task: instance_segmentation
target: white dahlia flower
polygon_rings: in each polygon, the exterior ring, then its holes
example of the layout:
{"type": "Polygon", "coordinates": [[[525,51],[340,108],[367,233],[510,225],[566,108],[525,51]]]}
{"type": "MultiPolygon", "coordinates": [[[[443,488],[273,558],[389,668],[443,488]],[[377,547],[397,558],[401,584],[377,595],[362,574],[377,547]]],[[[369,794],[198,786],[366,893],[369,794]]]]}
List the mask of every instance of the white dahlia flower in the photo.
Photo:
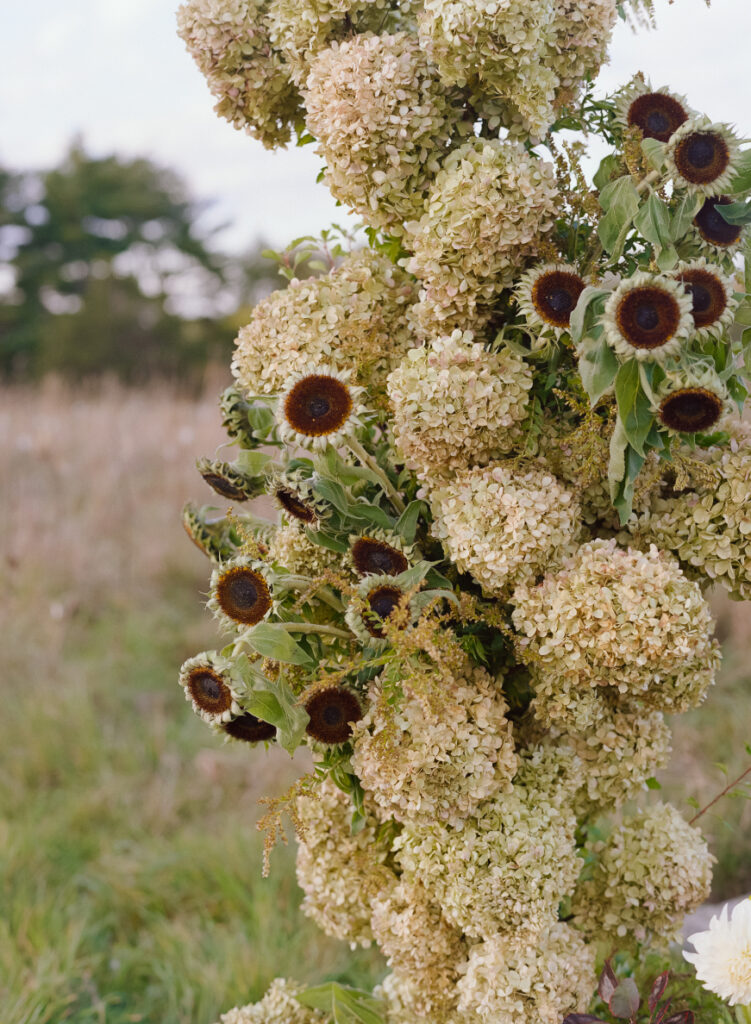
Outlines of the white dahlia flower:
{"type": "Polygon", "coordinates": [[[697,976],[705,987],[727,1001],[731,1006],[751,1004],[751,898],[747,898],[735,906],[729,915],[727,903],[723,908],[721,914],[712,918],[707,930],[689,935],[687,941],[693,945],[697,952],[684,952],[684,958],[695,967],[697,976]]]}

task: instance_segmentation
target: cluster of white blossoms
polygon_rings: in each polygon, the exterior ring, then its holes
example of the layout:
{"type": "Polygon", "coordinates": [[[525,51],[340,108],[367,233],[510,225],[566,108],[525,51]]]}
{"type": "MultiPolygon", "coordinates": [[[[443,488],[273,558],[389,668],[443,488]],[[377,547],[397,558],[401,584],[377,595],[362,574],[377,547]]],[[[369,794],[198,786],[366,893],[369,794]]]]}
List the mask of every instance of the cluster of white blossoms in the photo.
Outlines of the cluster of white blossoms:
{"type": "Polygon", "coordinates": [[[451,335],[438,338],[424,348],[413,348],[388,380],[388,392],[393,411],[393,428],[397,447],[422,478],[429,479],[437,474],[466,466],[468,461],[483,463],[510,451],[519,441],[520,426],[526,415],[532,376],[529,366],[519,355],[508,349],[490,353],[471,333],[456,330],[451,335]]]}
{"type": "MultiPolygon", "coordinates": [[[[751,302],[736,264],[751,222],[751,156],[728,125],[702,117],[682,96],[638,76],[612,97],[593,91],[621,3],[604,0],[186,0],[179,11],[180,33],[218,99],[217,112],[270,147],[311,143],[325,164],[320,176],[338,202],[363,220],[358,229],[299,240],[278,261],[289,281],[257,304],[240,332],[220,413],[234,451],[198,461],[202,480],[232,508],[186,507],[182,525],[212,563],[208,600],[225,642],[183,664],[179,684],[214,736],[251,748],[306,749],[313,766],[284,796],[266,801],[267,853],[291,816],[297,835],[302,910],[329,935],[355,946],[378,945],[391,971],[371,995],[332,982],[310,989],[277,978],[262,1001],[228,1012],[222,1024],[555,1024],[588,1010],[602,956],[665,947],[708,892],[713,858],[699,832],[676,809],[649,796],[671,752],[669,716],[698,707],[712,689],[720,656],[704,591],[715,581],[737,598],[751,598],[751,432],[740,424],[751,365],[738,325],[751,324],[751,302]],[[588,174],[584,143],[593,135],[609,147],[594,176],[588,174]]],[[[725,985],[702,940],[702,976],[725,985]]]]}
{"type": "Polygon", "coordinates": [[[434,516],[434,535],[442,540],[447,554],[460,570],[470,573],[487,594],[505,595],[518,583],[527,579],[533,580],[549,566],[558,564],[574,549],[579,528],[579,508],[573,496],[548,469],[532,466],[520,473],[512,463],[497,462],[487,467],[475,467],[457,474],[431,492],[431,503],[434,516]]]}
{"type": "Polygon", "coordinates": [[[399,682],[406,694],[396,713],[378,680],[369,691],[369,712],[353,729],[353,768],[382,813],[400,822],[428,824],[437,821],[459,826],[487,797],[509,790],[518,763],[507,713],[508,709],[499,680],[492,679],[482,668],[469,665],[464,678],[455,679],[435,665],[436,684],[441,691],[437,709],[430,706],[436,702],[411,688],[408,672],[399,682]]]}

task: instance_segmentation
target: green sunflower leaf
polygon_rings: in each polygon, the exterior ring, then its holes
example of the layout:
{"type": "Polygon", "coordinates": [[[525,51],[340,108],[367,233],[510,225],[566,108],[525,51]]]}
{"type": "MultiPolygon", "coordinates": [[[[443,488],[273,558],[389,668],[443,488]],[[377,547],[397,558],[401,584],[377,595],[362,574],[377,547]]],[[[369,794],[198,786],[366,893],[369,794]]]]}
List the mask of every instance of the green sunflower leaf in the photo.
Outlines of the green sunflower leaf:
{"type": "Polygon", "coordinates": [[[600,193],[600,204],[605,213],[598,227],[598,235],[605,250],[615,258],[619,255],[630,227],[639,208],[639,196],[631,176],[625,175],[608,184],[600,193]]]}
{"type": "Polygon", "coordinates": [[[589,397],[591,405],[595,406],[599,400],[612,386],[618,371],[619,364],[614,352],[603,337],[597,340],[587,339],[581,347],[578,367],[583,385],[589,397]]]}
{"type": "Polygon", "coordinates": [[[715,210],[728,224],[736,226],[744,226],[751,223],[751,201],[747,202],[738,202],[725,205],[717,204],[715,210]]]}
{"type": "Polygon", "coordinates": [[[644,205],[639,209],[634,218],[634,225],[644,239],[657,249],[663,249],[672,245],[671,228],[671,219],[669,207],[657,194],[652,192],[644,205]]]}
{"type": "Polygon", "coordinates": [[[291,755],[301,745],[309,719],[307,712],[298,702],[290,686],[282,679],[273,680],[258,672],[252,676],[252,689],[242,701],[245,710],[275,727],[279,744],[291,755]]]}
{"type": "Polygon", "coordinates": [[[703,203],[703,197],[688,193],[684,193],[678,202],[672,213],[671,230],[671,241],[676,242],[683,238],[691,226],[693,219],[703,203]]]}
{"type": "Polygon", "coordinates": [[[264,657],[289,664],[313,666],[313,659],[285,628],[283,623],[260,622],[249,630],[244,636],[254,651],[264,657]]]}
{"type": "Polygon", "coordinates": [[[661,172],[665,165],[665,155],[666,147],[665,143],[653,138],[646,138],[642,140],[641,147],[648,164],[654,169],[661,172]]]}
{"type": "Polygon", "coordinates": [[[644,456],[644,445],[653,423],[653,416],[649,399],[642,388],[640,371],[638,360],[633,359],[621,365],[615,377],[615,392],[619,415],[624,434],[630,445],[640,456],[644,456]]]}
{"type": "Polygon", "coordinates": [[[622,162],[620,157],[615,154],[608,154],[601,162],[598,169],[593,178],[593,183],[596,189],[601,190],[605,188],[611,180],[613,173],[618,170],[622,162]]]}

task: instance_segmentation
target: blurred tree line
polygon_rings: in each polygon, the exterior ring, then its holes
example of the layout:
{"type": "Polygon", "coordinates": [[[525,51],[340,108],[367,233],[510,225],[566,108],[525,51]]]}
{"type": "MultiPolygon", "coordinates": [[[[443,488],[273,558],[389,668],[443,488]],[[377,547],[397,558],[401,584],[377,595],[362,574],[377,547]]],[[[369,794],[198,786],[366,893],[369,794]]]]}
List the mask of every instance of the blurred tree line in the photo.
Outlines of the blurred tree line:
{"type": "Polygon", "coordinates": [[[17,380],[36,378],[52,371],[73,379],[110,372],[134,385],[161,375],[191,383],[198,381],[209,362],[227,363],[236,331],[257,299],[283,284],[276,263],[261,256],[262,244],[244,257],[231,257],[213,246],[215,233],[202,230],[198,222],[208,205],[192,202],[180,177],[144,158],[91,157],[77,141],[59,166],[47,171],[16,173],[0,167],[0,376],[17,380]]]}

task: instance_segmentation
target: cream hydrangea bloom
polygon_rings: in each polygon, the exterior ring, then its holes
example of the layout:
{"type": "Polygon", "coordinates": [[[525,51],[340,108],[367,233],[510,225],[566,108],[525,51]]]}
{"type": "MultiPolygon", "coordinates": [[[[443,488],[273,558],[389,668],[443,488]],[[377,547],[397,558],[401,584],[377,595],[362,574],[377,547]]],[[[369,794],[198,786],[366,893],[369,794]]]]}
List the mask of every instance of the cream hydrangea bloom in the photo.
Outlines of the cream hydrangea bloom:
{"type": "Polygon", "coordinates": [[[684,952],[684,958],[695,967],[697,976],[704,986],[724,999],[732,1006],[751,1006],[751,897],[738,902],[729,916],[727,903],[723,907],[720,915],[712,917],[708,929],[688,936],[687,941],[693,945],[697,952],[684,952]]]}
{"type": "Polygon", "coordinates": [[[426,347],[411,349],[388,380],[388,392],[394,414],[393,427],[396,444],[406,459],[424,476],[483,462],[509,451],[520,438],[519,426],[526,414],[533,373],[524,360],[507,348],[491,353],[468,332],[455,331],[451,335],[438,338],[426,347]]]}
{"type": "Polygon", "coordinates": [[[400,32],[390,35],[360,35],[327,48],[313,61],[305,92],[308,126],[319,142],[318,152],[325,162],[324,180],[334,197],[359,214],[370,226],[386,228],[392,233],[401,233],[403,222],[420,215],[429,183],[437,172],[444,151],[459,122],[462,110],[450,98],[428,63],[415,38],[408,33],[400,32]]]}
{"type": "Polygon", "coordinates": [[[531,657],[538,668],[553,676],[577,675],[581,689],[596,686],[616,688],[619,693],[658,708],[682,710],[699,701],[712,677],[718,656],[710,611],[698,585],[686,579],[676,561],[653,546],[646,552],[619,549],[614,540],[598,540],[582,546],[558,572],[549,572],[539,585],[519,584],[513,595],[513,623],[521,635],[518,646],[531,657]]]}
{"type": "Polygon", "coordinates": [[[446,83],[470,88],[474,107],[480,116],[493,118],[498,109],[510,106],[518,112],[533,135],[544,135],[554,116],[553,101],[558,79],[542,58],[547,41],[551,38],[555,7],[549,0],[426,0],[418,15],[420,41],[446,83]]]}
{"type": "Polygon", "coordinates": [[[733,596],[746,600],[751,599],[751,508],[748,503],[751,490],[751,434],[745,424],[728,424],[733,433],[729,445],[696,451],[696,471],[686,489],[677,492],[667,488],[654,495],[650,508],[628,525],[637,543],[653,543],[674,553],[680,560],[686,572],[694,578],[705,576],[726,588],[733,596]]]}
{"type": "Polygon", "coordinates": [[[421,303],[430,306],[432,321],[464,313],[468,322],[476,310],[511,285],[521,265],[537,253],[540,243],[554,223],[557,193],[553,166],[529,154],[522,145],[512,141],[474,139],[450,151],[432,185],[421,219],[407,225],[406,246],[413,254],[405,266],[422,282],[421,303]]]}
{"type": "Polygon", "coordinates": [[[398,972],[399,978],[413,985],[415,1009],[429,1017],[435,1012],[445,1008],[456,1001],[455,988],[461,966],[466,957],[466,945],[460,932],[444,920],[437,905],[432,902],[429,891],[418,881],[411,882],[401,881],[396,888],[374,898],[373,905],[372,925],[374,936],[390,967],[398,972]]]}
{"type": "Polygon", "coordinates": [[[660,943],[677,938],[684,915],[694,910],[709,896],[713,859],[700,832],[688,824],[675,807],[657,802],[616,828],[607,841],[596,843],[594,849],[596,860],[591,879],[580,883],[572,902],[575,923],[586,935],[603,940],[610,947],[617,943],[620,949],[626,942],[645,942],[650,935],[660,943]]]}
{"type": "Polygon", "coordinates": [[[434,701],[411,691],[409,676],[402,681],[405,697],[394,707],[378,681],[371,687],[369,712],[355,727],[353,766],[366,791],[384,814],[404,823],[446,822],[457,827],[486,798],[510,790],[517,763],[507,705],[498,682],[482,669],[467,662],[464,678],[454,678],[439,665],[435,665],[437,695],[434,701]]]}
{"type": "Polygon", "coordinates": [[[555,11],[551,38],[545,58],[546,62],[559,78],[559,92],[564,91],[569,99],[574,96],[584,78],[595,78],[607,56],[608,46],[617,17],[617,0],[555,0],[555,11]]]}
{"type": "Polygon", "coordinates": [[[488,594],[504,594],[521,580],[532,580],[551,566],[560,563],[573,549],[579,526],[579,508],[572,494],[545,468],[532,467],[525,471],[512,463],[501,462],[461,472],[431,493],[431,503],[435,520],[432,532],[441,540],[448,555],[461,571],[469,572],[488,594]]]}
{"type": "Polygon", "coordinates": [[[257,1003],[235,1008],[222,1015],[219,1024],[324,1024],[327,1018],[325,1014],[302,1005],[294,998],[303,992],[306,987],[282,978],[277,978],[271,984],[263,998],[257,1003]]]}
{"type": "Polygon", "coordinates": [[[520,943],[515,936],[496,935],[471,947],[466,972],[459,982],[459,1010],[475,1020],[492,1024],[518,1024],[524,1020],[538,1024],[558,1024],[568,1013],[586,1011],[596,986],[594,949],[588,946],[580,934],[565,923],[556,921],[533,943],[520,943]]]}
{"type": "Polygon", "coordinates": [[[304,123],[300,96],[279,53],[270,44],[267,0],[187,0],[178,10],[178,32],[218,100],[215,111],[237,128],[242,128],[270,149],[285,145],[292,138],[293,128],[304,123]]]}
{"type": "Polygon", "coordinates": [[[365,825],[358,833],[352,835],[351,822],[353,808],[349,797],[327,779],[309,795],[300,796],[297,801],[297,812],[302,828],[297,855],[297,880],[305,895],[301,908],[327,935],[348,941],[352,947],[370,945],[373,938],[370,922],[372,898],[377,894],[383,894],[396,884],[396,876],[385,863],[389,850],[377,841],[376,833],[378,822],[370,814],[365,825]]]}
{"type": "Polygon", "coordinates": [[[323,277],[292,281],[287,288],[273,293],[255,306],[250,323],[239,332],[231,370],[239,384],[250,394],[277,394],[289,377],[304,370],[312,362],[329,362],[343,369],[354,369],[356,382],[368,387],[371,396],[383,388],[388,373],[413,343],[406,312],[416,296],[413,283],[385,257],[370,250],[349,254],[338,268],[323,277]]]}
{"type": "Polygon", "coordinates": [[[581,868],[575,845],[576,818],[568,803],[572,785],[571,778],[559,779],[559,756],[551,763],[545,755],[540,766],[527,765],[510,793],[502,793],[480,805],[475,815],[456,827],[438,824],[405,827],[394,845],[407,879],[419,879],[432,893],[446,919],[470,937],[488,939],[499,933],[515,936],[517,941],[532,941],[555,923],[561,898],[572,893],[581,868]]]}

